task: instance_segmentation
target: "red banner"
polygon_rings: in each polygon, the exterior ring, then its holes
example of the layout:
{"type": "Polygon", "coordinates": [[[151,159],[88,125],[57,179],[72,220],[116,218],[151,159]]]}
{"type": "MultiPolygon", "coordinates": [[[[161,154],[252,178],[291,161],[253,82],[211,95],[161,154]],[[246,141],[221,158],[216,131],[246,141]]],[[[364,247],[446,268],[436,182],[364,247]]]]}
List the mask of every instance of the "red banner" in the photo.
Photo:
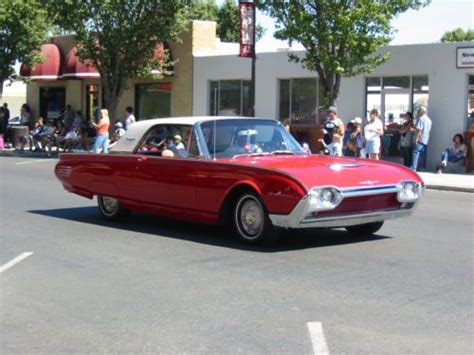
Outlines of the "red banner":
{"type": "Polygon", "coordinates": [[[240,26],[240,50],[239,57],[255,58],[255,2],[250,2],[240,1],[239,4],[240,26]]]}

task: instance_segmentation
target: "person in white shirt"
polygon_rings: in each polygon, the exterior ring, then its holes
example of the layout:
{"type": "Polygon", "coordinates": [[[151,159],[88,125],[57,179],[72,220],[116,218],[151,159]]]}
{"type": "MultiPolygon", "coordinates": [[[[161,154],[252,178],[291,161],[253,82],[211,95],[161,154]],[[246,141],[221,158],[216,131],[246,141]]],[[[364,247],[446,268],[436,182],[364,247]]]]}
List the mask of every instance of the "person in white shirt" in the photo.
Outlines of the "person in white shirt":
{"type": "Polygon", "coordinates": [[[131,125],[136,122],[135,115],[134,117],[133,111],[133,107],[129,106],[126,109],[125,129],[126,130],[128,130],[131,125]]]}
{"type": "Polygon", "coordinates": [[[369,159],[380,160],[381,138],[383,134],[383,125],[382,121],[378,117],[379,115],[377,109],[370,110],[369,120],[368,124],[364,127],[364,134],[366,142],[366,151],[369,155],[369,159]]]}
{"type": "Polygon", "coordinates": [[[418,163],[420,156],[423,158],[422,168],[426,171],[426,158],[427,146],[429,141],[432,124],[431,119],[427,115],[427,108],[424,106],[420,106],[417,111],[417,115],[418,119],[415,127],[417,131],[416,138],[416,143],[412,155],[412,160],[411,169],[417,171],[418,167],[418,163]]]}
{"type": "Polygon", "coordinates": [[[340,134],[334,133],[332,137],[332,141],[330,144],[326,144],[322,138],[318,141],[321,142],[328,151],[330,156],[342,156],[342,138],[340,134]]]}

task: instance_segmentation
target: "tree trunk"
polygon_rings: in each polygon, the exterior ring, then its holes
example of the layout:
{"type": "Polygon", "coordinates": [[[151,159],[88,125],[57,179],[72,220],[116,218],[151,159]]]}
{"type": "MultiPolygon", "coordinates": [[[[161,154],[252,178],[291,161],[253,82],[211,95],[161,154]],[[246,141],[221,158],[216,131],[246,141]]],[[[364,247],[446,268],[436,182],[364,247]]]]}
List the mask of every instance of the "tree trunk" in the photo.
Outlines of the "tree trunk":
{"type": "Polygon", "coordinates": [[[4,80],[0,81],[0,100],[3,99],[3,87],[4,81],[2,81],[4,80]]]}

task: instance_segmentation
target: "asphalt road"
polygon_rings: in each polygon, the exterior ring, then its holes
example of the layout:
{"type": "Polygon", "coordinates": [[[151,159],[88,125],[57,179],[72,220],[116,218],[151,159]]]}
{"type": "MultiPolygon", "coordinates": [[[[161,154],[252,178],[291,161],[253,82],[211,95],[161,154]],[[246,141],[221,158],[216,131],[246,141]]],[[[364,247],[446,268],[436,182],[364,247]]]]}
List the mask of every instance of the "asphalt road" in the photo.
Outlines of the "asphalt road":
{"type": "Polygon", "coordinates": [[[428,191],[415,214],[408,218],[388,222],[376,236],[350,236],[342,230],[285,234],[277,248],[244,248],[221,229],[164,220],[151,216],[134,214],[124,223],[108,223],[99,216],[95,202],[65,192],[53,175],[54,160],[0,157],[1,199],[0,203],[1,233],[0,266],[27,251],[34,253],[1,274],[0,352],[4,354],[17,353],[87,353],[110,352],[145,353],[277,353],[312,354],[313,349],[307,322],[321,322],[330,354],[350,353],[355,354],[468,354],[474,351],[474,296],[473,282],[474,194],[428,191]]]}

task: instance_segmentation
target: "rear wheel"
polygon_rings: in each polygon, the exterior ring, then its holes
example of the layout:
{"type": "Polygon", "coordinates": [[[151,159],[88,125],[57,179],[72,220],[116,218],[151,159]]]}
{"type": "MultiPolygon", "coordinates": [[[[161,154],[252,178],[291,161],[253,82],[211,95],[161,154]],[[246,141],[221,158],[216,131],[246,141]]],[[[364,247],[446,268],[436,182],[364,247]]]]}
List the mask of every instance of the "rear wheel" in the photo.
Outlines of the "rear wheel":
{"type": "Polygon", "coordinates": [[[346,229],[349,233],[356,234],[373,234],[380,230],[384,223],[383,221],[379,222],[376,222],[359,225],[346,227],[346,229]]]}
{"type": "Polygon", "coordinates": [[[239,239],[249,244],[264,244],[269,245],[275,243],[278,238],[278,231],[274,228],[260,199],[254,192],[246,192],[237,198],[232,213],[234,218],[232,218],[235,230],[239,239]]]}
{"type": "Polygon", "coordinates": [[[100,213],[108,220],[118,220],[122,218],[127,216],[129,212],[128,210],[122,207],[119,200],[115,198],[104,196],[98,196],[98,205],[100,213]]]}

